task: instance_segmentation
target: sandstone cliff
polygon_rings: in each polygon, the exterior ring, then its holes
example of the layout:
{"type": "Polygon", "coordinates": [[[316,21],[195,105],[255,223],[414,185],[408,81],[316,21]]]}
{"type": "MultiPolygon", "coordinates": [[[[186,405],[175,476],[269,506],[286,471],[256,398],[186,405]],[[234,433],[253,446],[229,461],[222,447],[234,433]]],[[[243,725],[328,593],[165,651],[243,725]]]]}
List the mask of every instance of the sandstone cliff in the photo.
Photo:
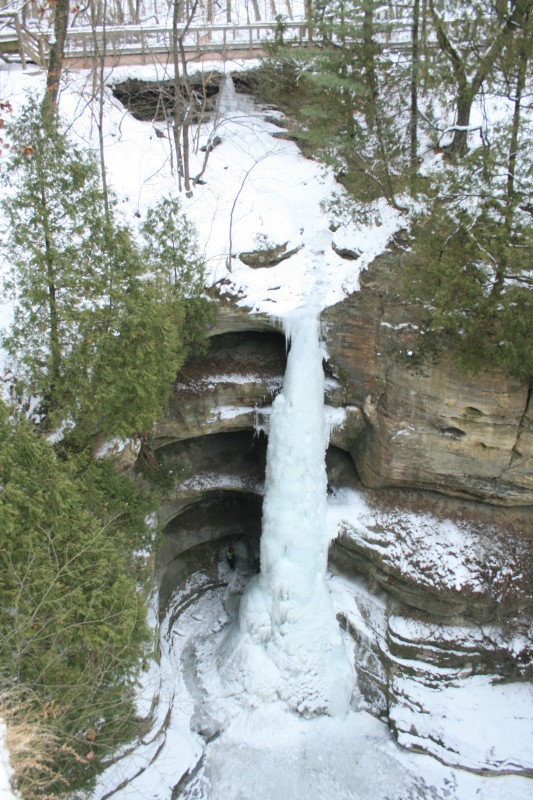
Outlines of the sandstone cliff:
{"type": "Polygon", "coordinates": [[[495,370],[467,376],[448,358],[417,368],[411,368],[408,357],[409,337],[416,323],[413,310],[399,300],[393,289],[394,273],[408,256],[396,249],[379,257],[361,277],[361,291],[325,311],[323,316],[330,366],[341,382],[345,403],[361,408],[366,423],[360,436],[344,441],[344,447],[351,453],[362,481],[368,487],[398,487],[431,489],[447,494],[479,499],[492,503],[512,505],[529,505],[533,503],[533,410],[529,388],[495,370]]]}

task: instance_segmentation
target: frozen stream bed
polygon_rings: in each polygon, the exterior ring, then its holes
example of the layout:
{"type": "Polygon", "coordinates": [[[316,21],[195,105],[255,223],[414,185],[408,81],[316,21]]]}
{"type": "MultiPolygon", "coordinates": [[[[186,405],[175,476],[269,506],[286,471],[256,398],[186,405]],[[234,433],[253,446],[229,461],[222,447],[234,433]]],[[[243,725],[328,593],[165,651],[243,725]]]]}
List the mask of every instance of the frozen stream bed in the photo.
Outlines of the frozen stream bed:
{"type": "MultiPolygon", "coordinates": [[[[228,696],[213,682],[203,684],[213,654],[237,615],[240,596],[251,575],[238,569],[233,574],[225,563],[224,548],[220,548],[218,575],[197,572],[173,595],[161,627],[161,660],[145,675],[140,710],[148,711],[154,698],[158,698],[151,730],[140,743],[100,776],[93,800],[114,797],[121,800],[168,800],[172,797],[199,800],[294,800],[305,797],[315,800],[415,800],[524,800],[531,797],[531,780],[513,775],[485,776],[449,767],[430,757],[406,751],[395,742],[387,726],[365,711],[361,699],[355,695],[352,708],[344,718],[320,717],[305,719],[286,710],[275,702],[252,709],[242,706],[238,696],[228,696]]],[[[329,585],[336,608],[345,612],[369,600],[364,587],[343,578],[329,575],[329,585]]],[[[454,699],[447,710],[445,697],[435,704],[435,714],[454,714],[454,699]]],[[[480,697],[490,710],[490,684],[486,682],[480,697]]],[[[483,732],[472,730],[473,738],[483,732]]]]}

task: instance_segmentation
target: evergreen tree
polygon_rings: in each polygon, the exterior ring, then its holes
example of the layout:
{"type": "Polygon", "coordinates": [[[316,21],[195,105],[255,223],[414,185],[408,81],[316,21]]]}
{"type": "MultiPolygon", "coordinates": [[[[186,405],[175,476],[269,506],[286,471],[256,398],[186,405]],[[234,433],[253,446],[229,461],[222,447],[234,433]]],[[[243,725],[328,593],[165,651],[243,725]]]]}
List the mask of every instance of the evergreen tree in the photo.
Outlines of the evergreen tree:
{"type": "Polygon", "coordinates": [[[396,57],[382,46],[386,29],[381,22],[377,33],[376,13],[382,10],[383,4],[368,0],[347,3],[343,0],[324,0],[313,5],[313,48],[295,54],[289,47],[275,47],[269,62],[263,71],[262,79],[270,73],[273,90],[268,98],[285,105],[289,99],[288,110],[296,114],[300,122],[299,141],[322,159],[335,167],[342,182],[363,204],[384,195],[392,204],[396,204],[396,194],[401,191],[409,171],[409,100],[402,88],[409,76],[396,57]]]}
{"type": "Polygon", "coordinates": [[[154,276],[162,294],[166,294],[172,300],[177,312],[183,314],[183,323],[181,329],[181,336],[188,352],[192,350],[198,353],[204,353],[208,343],[205,333],[208,326],[212,321],[212,311],[202,294],[204,289],[205,270],[203,261],[199,254],[196,230],[182,211],[180,200],[176,197],[167,197],[162,199],[148,211],[146,219],[140,228],[144,243],[142,253],[143,263],[150,273],[154,276]]]}
{"type": "Polygon", "coordinates": [[[164,410],[172,382],[189,349],[201,335],[206,320],[201,261],[194,252],[190,233],[178,290],[168,279],[168,266],[158,260],[154,245],[148,270],[128,229],[115,223],[107,211],[94,158],[75,147],[66,135],[60,133],[48,114],[42,115],[36,102],[31,102],[10,132],[14,147],[6,174],[11,192],[1,203],[9,221],[6,253],[11,269],[6,288],[15,293],[15,323],[4,343],[17,363],[17,379],[27,395],[39,396],[47,428],[68,421],[81,444],[98,431],[105,435],[127,436],[148,429],[164,410]]]}
{"type": "Polygon", "coordinates": [[[49,790],[72,789],[79,780],[92,776],[102,757],[133,733],[134,725],[131,683],[148,634],[145,623],[145,586],[149,573],[146,559],[141,554],[152,541],[144,521],[151,505],[129,478],[119,477],[108,462],[92,462],[85,456],[59,458],[44,437],[37,435],[33,425],[0,402],[0,527],[3,535],[0,551],[0,677],[10,722],[38,730],[47,743],[43,763],[37,757],[18,773],[19,789],[24,797],[49,796],[49,790]]]}
{"type": "Polygon", "coordinates": [[[526,382],[533,381],[533,301],[530,256],[533,246],[533,232],[527,200],[533,190],[531,131],[522,130],[515,153],[520,165],[515,174],[520,176],[513,189],[513,213],[509,215],[508,176],[507,166],[510,143],[513,139],[513,125],[504,125],[490,148],[479,148],[464,157],[460,167],[443,161],[440,171],[432,176],[433,201],[416,220],[411,231],[414,259],[402,276],[405,296],[420,303],[425,313],[421,351],[451,349],[467,369],[474,371],[495,365],[526,382]]]}

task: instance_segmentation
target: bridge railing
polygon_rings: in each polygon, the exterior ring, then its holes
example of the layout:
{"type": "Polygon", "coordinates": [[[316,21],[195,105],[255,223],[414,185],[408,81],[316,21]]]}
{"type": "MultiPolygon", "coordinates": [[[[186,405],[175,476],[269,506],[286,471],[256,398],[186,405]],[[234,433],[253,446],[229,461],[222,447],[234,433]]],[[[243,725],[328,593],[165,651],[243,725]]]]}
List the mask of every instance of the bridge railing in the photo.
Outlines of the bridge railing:
{"type": "MultiPolygon", "coordinates": [[[[168,53],[172,51],[173,35],[172,27],[168,25],[128,25],[76,26],[69,28],[65,45],[65,58],[88,58],[104,54],[118,59],[121,55],[132,54],[168,53]]],[[[224,52],[233,50],[248,51],[252,54],[263,47],[265,40],[273,40],[282,33],[278,23],[263,21],[236,25],[228,24],[195,24],[188,26],[183,37],[184,51],[197,53],[212,52],[224,52]]],[[[31,61],[42,67],[46,67],[52,39],[50,34],[30,31],[22,23],[17,12],[1,11],[0,16],[0,54],[4,57],[12,53],[18,53],[23,67],[26,68],[26,61],[31,61]]],[[[292,21],[283,25],[283,41],[293,41],[300,45],[308,44],[308,32],[307,23],[303,21],[292,21]]],[[[177,26],[178,36],[184,33],[186,26],[177,26]]]]}
{"type": "MultiPolygon", "coordinates": [[[[306,20],[284,20],[282,25],[266,20],[241,24],[218,24],[204,23],[178,27],[177,34],[183,34],[184,51],[198,55],[211,53],[223,54],[237,50],[252,56],[263,48],[265,41],[272,41],[282,36],[284,42],[291,42],[302,47],[310,43],[310,32],[306,20]]],[[[68,29],[65,50],[65,58],[90,60],[103,54],[116,60],[125,55],[136,55],[145,56],[172,52],[173,32],[169,24],[156,25],[144,24],[115,24],[104,26],[75,25],[68,29]]],[[[50,33],[29,30],[21,23],[18,13],[3,10],[0,14],[0,57],[17,51],[24,68],[28,59],[42,67],[46,67],[52,39],[50,33]]],[[[410,20],[397,18],[394,22],[377,22],[375,32],[378,41],[386,50],[401,51],[410,49],[410,20]]]]}
{"type": "Polygon", "coordinates": [[[0,55],[6,60],[9,53],[18,53],[22,66],[26,68],[26,61],[30,60],[43,67],[47,64],[48,43],[44,36],[36,34],[30,31],[23,25],[17,12],[11,11],[0,11],[0,55]]]}
{"type": "MultiPolygon", "coordinates": [[[[64,56],[89,58],[99,53],[117,57],[127,54],[142,54],[172,52],[173,32],[171,26],[159,25],[115,25],[111,27],[77,27],[69,29],[64,56]]],[[[213,51],[247,50],[252,51],[261,49],[266,40],[273,40],[280,31],[278,24],[267,22],[258,22],[241,25],[219,24],[182,26],[177,29],[178,36],[183,35],[184,50],[199,53],[213,51]]],[[[308,40],[307,24],[302,21],[289,23],[282,28],[285,42],[293,40],[301,45],[306,44],[308,40]]]]}

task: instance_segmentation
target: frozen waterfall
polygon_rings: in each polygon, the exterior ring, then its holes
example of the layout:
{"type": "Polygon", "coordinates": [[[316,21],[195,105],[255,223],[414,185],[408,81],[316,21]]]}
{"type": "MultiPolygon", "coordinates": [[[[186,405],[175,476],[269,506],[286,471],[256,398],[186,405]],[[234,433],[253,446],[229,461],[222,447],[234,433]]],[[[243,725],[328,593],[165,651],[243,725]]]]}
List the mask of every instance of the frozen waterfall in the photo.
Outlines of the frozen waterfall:
{"type": "Polygon", "coordinates": [[[349,706],[354,680],[353,670],[325,581],[329,540],[326,530],[327,483],[325,465],[324,379],[318,313],[311,308],[292,313],[285,326],[286,334],[291,343],[283,389],[274,401],[267,454],[267,465],[261,545],[261,572],[247,587],[241,602],[238,624],[220,652],[220,666],[225,682],[244,689],[252,706],[278,699],[305,716],[324,712],[334,715],[344,714],[349,706]]]}

